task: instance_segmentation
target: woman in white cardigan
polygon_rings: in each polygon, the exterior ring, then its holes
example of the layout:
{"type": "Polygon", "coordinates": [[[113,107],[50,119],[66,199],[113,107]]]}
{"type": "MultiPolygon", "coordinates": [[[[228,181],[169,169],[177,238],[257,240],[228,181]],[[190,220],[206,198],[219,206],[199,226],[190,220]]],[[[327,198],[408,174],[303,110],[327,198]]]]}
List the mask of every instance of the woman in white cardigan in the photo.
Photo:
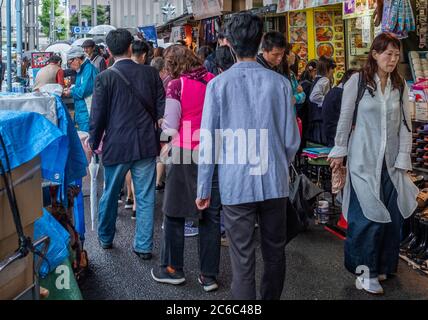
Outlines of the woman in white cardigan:
{"type": "Polygon", "coordinates": [[[343,159],[347,155],[347,175],[343,200],[343,212],[348,222],[347,239],[345,243],[345,267],[351,272],[358,275],[356,282],[359,288],[374,294],[383,294],[383,289],[379,281],[385,280],[397,271],[399,256],[400,233],[403,220],[411,216],[417,206],[416,198],[419,190],[410,180],[407,171],[412,169],[410,155],[412,143],[411,122],[408,105],[408,91],[405,83],[397,69],[400,57],[400,42],[392,33],[382,33],[376,37],[371,47],[367,63],[360,73],[354,74],[344,87],[341,112],[335,140],[335,145],[329,156],[333,172],[343,166],[343,159]],[[362,98],[357,106],[358,110],[354,130],[352,126],[359,85],[359,77],[363,77],[366,88],[362,98]]]}

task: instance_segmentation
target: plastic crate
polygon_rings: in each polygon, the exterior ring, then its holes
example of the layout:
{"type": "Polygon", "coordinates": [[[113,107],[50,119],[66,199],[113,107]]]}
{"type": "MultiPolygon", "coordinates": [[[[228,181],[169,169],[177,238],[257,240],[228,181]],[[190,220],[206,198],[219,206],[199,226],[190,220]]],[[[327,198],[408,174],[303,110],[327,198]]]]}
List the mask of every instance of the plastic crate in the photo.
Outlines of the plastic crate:
{"type": "MultiPolygon", "coordinates": [[[[416,82],[418,79],[416,76],[416,73],[414,67],[414,62],[415,62],[412,56],[412,53],[417,52],[415,53],[419,54],[420,59],[426,59],[424,60],[428,61],[428,51],[410,51],[408,54],[409,59],[409,63],[414,81],[416,82]]],[[[424,71],[428,73],[428,68],[424,68],[424,71]]],[[[424,76],[424,78],[428,78],[427,76],[424,76]]],[[[420,79],[421,77],[418,78],[420,79]]]]}

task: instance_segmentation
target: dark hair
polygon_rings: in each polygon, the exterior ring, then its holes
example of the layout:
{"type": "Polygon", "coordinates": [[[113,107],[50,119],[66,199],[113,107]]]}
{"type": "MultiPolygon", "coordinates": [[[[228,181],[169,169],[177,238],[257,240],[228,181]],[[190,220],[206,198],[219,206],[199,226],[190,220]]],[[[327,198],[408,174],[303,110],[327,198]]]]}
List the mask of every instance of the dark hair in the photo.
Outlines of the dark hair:
{"type": "Polygon", "coordinates": [[[340,83],[344,85],[351,77],[353,74],[359,72],[357,71],[359,70],[355,69],[350,68],[352,69],[348,69],[344,74],[341,80],[340,79],[340,83]]]}
{"type": "Polygon", "coordinates": [[[163,57],[164,49],[165,48],[159,47],[158,47],[154,49],[153,54],[153,58],[159,57],[163,57]]]}
{"type": "Polygon", "coordinates": [[[245,12],[236,14],[227,25],[227,38],[237,56],[241,58],[254,58],[257,54],[263,33],[263,22],[260,17],[250,13],[245,12]]]}
{"type": "Polygon", "coordinates": [[[62,58],[61,57],[57,55],[54,55],[50,57],[48,61],[48,63],[53,63],[57,64],[62,62],[62,58]]]}
{"type": "MultiPolygon", "coordinates": [[[[390,44],[396,49],[400,50],[401,46],[400,41],[394,34],[385,32],[378,35],[374,40],[371,46],[369,55],[366,63],[362,70],[367,84],[371,87],[376,91],[377,88],[375,79],[375,75],[378,70],[378,65],[376,61],[373,56],[373,50],[380,54],[385,51],[390,44]]],[[[396,89],[401,89],[403,86],[403,79],[398,72],[398,62],[396,67],[390,75],[393,88],[396,89]]]]}
{"type": "Polygon", "coordinates": [[[217,38],[219,39],[217,40],[222,40],[226,39],[226,36],[224,31],[220,31],[218,34],[217,38]]]}
{"type": "Polygon", "coordinates": [[[311,75],[311,71],[314,69],[317,69],[317,60],[315,59],[311,60],[306,64],[305,70],[302,74],[300,78],[301,81],[305,81],[305,80],[309,81],[313,81],[313,79],[311,75]]]}
{"type": "Polygon", "coordinates": [[[216,49],[215,54],[215,62],[218,68],[224,71],[228,70],[235,62],[235,60],[232,51],[231,53],[231,48],[227,46],[221,46],[216,49]]]}
{"type": "Polygon", "coordinates": [[[128,30],[122,28],[118,28],[120,29],[113,30],[109,32],[106,38],[106,43],[110,51],[113,56],[120,56],[125,54],[133,41],[133,38],[131,34],[128,30]]]}
{"type": "Polygon", "coordinates": [[[282,49],[286,49],[287,45],[286,39],[282,33],[274,31],[265,34],[262,41],[262,49],[269,52],[276,48],[282,49]]]}
{"type": "Polygon", "coordinates": [[[132,44],[132,54],[138,57],[144,54],[146,54],[147,57],[150,50],[150,48],[147,42],[146,41],[138,40],[134,40],[132,44]]]}
{"type": "Polygon", "coordinates": [[[204,46],[200,47],[197,53],[198,57],[205,61],[206,59],[213,51],[209,46],[204,46]]]}
{"type": "Polygon", "coordinates": [[[164,55],[165,63],[165,67],[168,73],[174,78],[178,78],[181,74],[189,72],[194,69],[203,65],[203,61],[195,55],[194,52],[185,46],[179,45],[172,45],[166,49],[164,55]]]}
{"type": "Polygon", "coordinates": [[[321,56],[319,59],[317,66],[317,74],[321,76],[327,76],[330,70],[335,68],[337,66],[336,65],[333,59],[326,56],[321,56]]]}

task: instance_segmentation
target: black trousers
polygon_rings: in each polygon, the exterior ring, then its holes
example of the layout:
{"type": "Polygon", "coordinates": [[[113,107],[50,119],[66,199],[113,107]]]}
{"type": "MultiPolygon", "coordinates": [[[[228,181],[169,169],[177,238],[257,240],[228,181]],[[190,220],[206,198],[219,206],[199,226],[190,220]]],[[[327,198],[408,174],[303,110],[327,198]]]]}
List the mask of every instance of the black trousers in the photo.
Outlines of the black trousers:
{"type": "MultiPolygon", "coordinates": [[[[210,207],[202,212],[199,221],[199,241],[198,246],[200,261],[200,270],[202,275],[207,276],[216,277],[219,271],[221,244],[220,221],[220,215],[221,203],[217,175],[215,174],[213,178],[210,207]]],[[[185,244],[184,229],[186,217],[172,217],[165,213],[164,220],[164,228],[163,239],[161,247],[161,267],[171,266],[178,270],[183,270],[184,262],[184,242],[185,244]]]]}
{"type": "Polygon", "coordinates": [[[255,300],[257,296],[256,292],[255,269],[256,263],[255,240],[255,226],[256,218],[258,215],[261,237],[261,248],[264,265],[264,269],[261,282],[260,293],[261,299],[266,300],[276,300],[280,299],[284,287],[286,265],[285,256],[286,234],[286,205],[288,198],[279,198],[253,203],[227,206],[223,206],[226,233],[229,240],[229,249],[233,276],[231,288],[233,297],[239,300],[255,300]]]}

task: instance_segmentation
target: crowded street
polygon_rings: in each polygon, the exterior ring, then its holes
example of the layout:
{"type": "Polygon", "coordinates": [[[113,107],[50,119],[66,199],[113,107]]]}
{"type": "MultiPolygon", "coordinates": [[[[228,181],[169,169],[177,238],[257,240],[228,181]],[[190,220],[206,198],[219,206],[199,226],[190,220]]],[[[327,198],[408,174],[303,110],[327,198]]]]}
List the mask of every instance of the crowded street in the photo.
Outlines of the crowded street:
{"type": "MultiPolygon", "coordinates": [[[[185,254],[187,281],[184,285],[174,287],[157,283],[150,277],[150,271],[158,262],[159,257],[155,255],[151,262],[141,261],[132,251],[132,240],[136,222],[130,218],[131,212],[123,207],[119,209],[115,247],[112,251],[104,251],[98,245],[96,232],[88,231],[85,246],[91,257],[87,278],[82,287],[83,299],[96,300],[228,300],[233,299],[230,293],[231,271],[228,248],[222,246],[221,253],[218,291],[205,293],[197,281],[198,272],[197,237],[186,238],[185,254]]],[[[359,300],[374,299],[371,295],[355,289],[353,275],[343,272],[343,241],[324,230],[322,226],[311,225],[309,230],[295,238],[286,249],[287,273],[282,300],[359,300]]],[[[387,292],[386,296],[375,297],[376,300],[428,300],[428,278],[423,274],[416,272],[405,263],[401,261],[397,277],[385,286],[387,292]]],[[[159,252],[161,237],[162,214],[161,210],[163,194],[161,191],[157,196],[157,204],[155,216],[154,241],[154,252],[159,252]]],[[[257,237],[257,251],[256,280],[260,282],[263,265],[260,252],[259,234],[257,237]]],[[[85,207],[89,209],[89,197],[85,197],[85,207]]],[[[89,192],[88,184],[83,192],[89,192]]]]}
{"type": "Polygon", "coordinates": [[[39,1],[7,0],[0,8],[1,86],[0,97],[0,300],[91,301],[140,301],[157,315],[206,317],[210,302],[211,315],[243,315],[269,319],[278,305],[266,301],[345,301],[428,300],[428,0],[266,0],[47,0],[39,1]]]}

